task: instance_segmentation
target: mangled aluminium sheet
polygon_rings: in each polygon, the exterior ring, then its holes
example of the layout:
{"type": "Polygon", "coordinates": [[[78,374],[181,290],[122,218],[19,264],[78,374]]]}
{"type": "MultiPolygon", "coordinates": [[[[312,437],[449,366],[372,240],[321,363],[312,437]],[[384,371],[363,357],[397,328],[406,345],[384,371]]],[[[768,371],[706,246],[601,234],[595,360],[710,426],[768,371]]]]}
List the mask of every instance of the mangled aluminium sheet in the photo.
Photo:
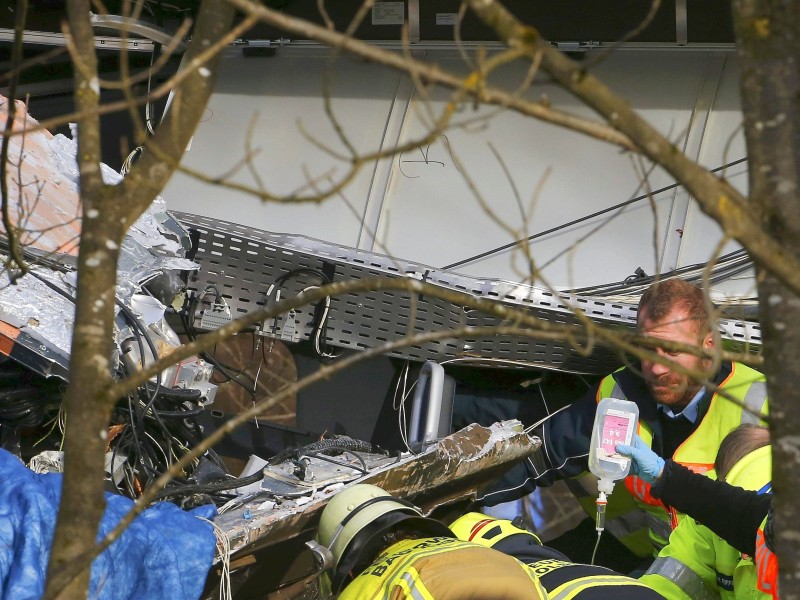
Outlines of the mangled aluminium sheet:
{"type": "MultiPolygon", "coordinates": [[[[77,145],[74,139],[38,128],[38,122],[28,114],[24,103],[17,101],[13,132],[10,138],[6,178],[11,229],[31,267],[31,273],[13,280],[5,267],[0,274],[0,351],[45,376],[56,375],[66,379],[73,324],[76,275],[74,270],[80,237],[82,213],[79,190],[79,175],[76,161],[77,145]]],[[[124,241],[118,267],[117,298],[129,306],[135,306],[134,298],[143,283],[167,270],[194,270],[197,265],[183,257],[190,244],[186,230],[167,213],[164,201],[159,196],[131,228],[124,241]]],[[[103,180],[109,184],[118,183],[123,177],[106,165],[101,165],[103,180]]],[[[0,95],[0,120],[5,124],[8,114],[8,100],[0,95]]],[[[8,247],[8,230],[0,224],[0,240],[8,247]]]]}

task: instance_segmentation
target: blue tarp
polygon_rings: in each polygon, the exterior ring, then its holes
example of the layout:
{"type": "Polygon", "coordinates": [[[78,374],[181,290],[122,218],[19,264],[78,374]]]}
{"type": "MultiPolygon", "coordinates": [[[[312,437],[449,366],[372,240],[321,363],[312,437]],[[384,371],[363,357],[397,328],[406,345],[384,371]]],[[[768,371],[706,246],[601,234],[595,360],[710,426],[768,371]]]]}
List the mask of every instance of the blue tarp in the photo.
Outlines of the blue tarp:
{"type": "MultiPolygon", "coordinates": [[[[172,504],[161,502],[147,509],[137,517],[119,539],[93,561],[89,598],[105,600],[148,600],[167,599],[174,600],[199,598],[215,553],[215,537],[211,525],[196,517],[212,518],[216,513],[214,506],[206,506],[187,512],[172,504]]],[[[52,540],[63,478],[60,474],[37,475],[27,468],[13,455],[0,449],[0,600],[36,600],[43,594],[48,556],[52,540]]],[[[107,493],[107,507],[102,521],[98,540],[111,530],[134,503],[128,498],[107,493]]]]}

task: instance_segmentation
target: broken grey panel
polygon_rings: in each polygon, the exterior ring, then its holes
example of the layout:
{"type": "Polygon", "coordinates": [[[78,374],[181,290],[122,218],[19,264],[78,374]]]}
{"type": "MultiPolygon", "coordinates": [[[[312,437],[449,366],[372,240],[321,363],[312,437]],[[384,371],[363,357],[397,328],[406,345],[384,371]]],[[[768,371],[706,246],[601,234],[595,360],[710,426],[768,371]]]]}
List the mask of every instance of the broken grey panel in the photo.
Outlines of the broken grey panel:
{"type": "Polygon", "coordinates": [[[0,333],[4,339],[3,352],[27,367],[43,375],[66,374],[74,317],[74,303],[70,300],[72,292],[60,273],[39,267],[32,267],[31,272],[21,277],[11,284],[7,272],[0,274],[0,319],[3,323],[0,333]]]}
{"type": "Polygon", "coordinates": [[[418,455],[404,454],[398,460],[382,456],[376,460],[386,460],[385,464],[376,467],[365,475],[357,475],[346,482],[337,482],[293,496],[263,492],[242,500],[242,504],[218,516],[214,521],[229,538],[231,554],[259,549],[296,537],[315,525],[315,520],[332,496],[344,487],[358,483],[368,483],[379,486],[397,496],[410,499],[427,512],[440,505],[475,497],[477,490],[517,462],[536,452],[541,444],[540,440],[525,433],[520,422],[513,420],[497,423],[489,427],[471,425],[441,440],[418,455]]]}
{"type": "MultiPolygon", "coordinates": [[[[471,277],[400,259],[296,235],[273,233],[188,213],[175,212],[176,218],[200,235],[195,258],[203,268],[190,276],[189,287],[199,293],[214,285],[228,301],[234,318],[261,308],[265,304],[271,284],[295,271],[298,276],[285,279],[281,297],[287,298],[320,281],[308,271],[326,271],[337,281],[379,276],[415,278],[445,290],[465,293],[524,311],[546,323],[573,325],[579,323],[579,314],[602,326],[631,330],[636,326],[637,298],[595,297],[558,293],[544,288],[496,279],[471,277]]],[[[407,336],[410,328],[418,332],[501,325],[501,318],[431,297],[422,297],[400,290],[382,290],[332,297],[325,331],[327,344],[357,350],[375,347],[407,336]]],[[[589,352],[578,352],[568,339],[554,340],[518,336],[494,335],[464,339],[448,338],[394,350],[390,355],[417,361],[459,361],[484,366],[515,365],[579,373],[605,373],[615,370],[622,362],[616,350],[594,344],[589,352]]],[[[732,349],[755,351],[761,347],[760,326],[756,322],[724,320],[720,323],[723,339],[734,345],[732,349]]],[[[293,338],[309,339],[314,327],[314,307],[297,308],[291,321],[293,338]]],[[[282,315],[263,334],[283,338],[288,319],[282,315]]]]}

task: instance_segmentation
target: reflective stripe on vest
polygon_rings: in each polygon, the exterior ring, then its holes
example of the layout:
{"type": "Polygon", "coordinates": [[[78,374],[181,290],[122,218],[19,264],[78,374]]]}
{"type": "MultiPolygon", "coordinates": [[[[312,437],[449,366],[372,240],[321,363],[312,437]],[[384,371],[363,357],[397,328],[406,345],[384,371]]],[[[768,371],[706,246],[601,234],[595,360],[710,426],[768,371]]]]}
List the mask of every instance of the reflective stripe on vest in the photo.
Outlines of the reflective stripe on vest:
{"type": "Polygon", "coordinates": [[[598,402],[602,399],[608,397],[620,399],[626,399],[626,396],[617,382],[611,374],[602,381],[597,394],[596,401],[598,402]],[[611,385],[611,389],[607,389],[608,385],[607,380],[610,380],[611,385]]]}
{"type": "Polygon", "coordinates": [[[475,512],[471,512],[461,516],[448,526],[458,539],[466,541],[470,541],[487,525],[496,521],[496,519],[484,514],[475,512]]]}
{"type": "Polygon", "coordinates": [[[647,516],[637,511],[631,511],[611,518],[607,518],[605,524],[605,529],[611,533],[616,537],[623,537],[628,535],[632,532],[647,526],[647,516]]]}
{"type": "Polygon", "coordinates": [[[651,541],[656,549],[660,551],[668,542],[668,540],[672,531],[672,525],[671,520],[667,522],[652,512],[646,510],[645,515],[645,521],[650,531],[651,531],[659,538],[655,540],[653,536],[651,536],[651,541]],[[659,542],[662,539],[666,541],[663,543],[659,542]]]}
{"type": "MultiPolygon", "coordinates": [[[[421,583],[415,573],[407,572],[401,576],[401,580],[405,583],[406,591],[406,595],[413,600],[434,600],[430,594],[421,583]]],[[[383,597],[386,600],[390,600],[391,594],[391,590],[387,590],[383,597]]]]}
{"type": "Polygon", "coordinates": [[[634,586],[642,588],[648,587],[634,579],[626,580],[619,576],[589,576],[570,581],[554,589],[547,592],[547,596],[548,600],[571,600],[587,589],[596,590],[601,587],[606,586],[634,586]]]}
{"type": "Polygon", "coordinates": [[[694,571],[679,560],[673,557],[658,557],[647,570],[646,575],[658,575],[672,582],[683,590],[689,597],[695,600],[718,600],[719,596],[706,588],[702,580],[694,571]]]}
{"type": "Polygon", "coordinates": [[[741,423],[759,424],[760,420],[757,415],[763,413],[764,408],[767,398],[767,386],[765,381],[756,381],[751,384],[743,400],[743,404],[752,412],[743,411],[741,423]]]}

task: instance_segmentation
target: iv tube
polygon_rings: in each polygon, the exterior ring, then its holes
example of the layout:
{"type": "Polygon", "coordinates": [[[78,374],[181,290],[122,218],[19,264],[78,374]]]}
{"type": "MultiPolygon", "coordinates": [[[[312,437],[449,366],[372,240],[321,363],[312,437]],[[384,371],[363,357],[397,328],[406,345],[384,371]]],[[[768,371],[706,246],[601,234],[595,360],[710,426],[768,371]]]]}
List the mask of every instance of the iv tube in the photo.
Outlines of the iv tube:
{"type": "Polygon", "coordinates": [[[605,528],[605,524],[607,501],[607,495],[611,494],[613,490],[615,482],[613,480],[601,479],[598,482],[598,487],[599,493],[596,502],[596,530],[598,534],[597,540],[594,547],[590,564],[595,565],[595,559],[601,536],[605,528]]]}

